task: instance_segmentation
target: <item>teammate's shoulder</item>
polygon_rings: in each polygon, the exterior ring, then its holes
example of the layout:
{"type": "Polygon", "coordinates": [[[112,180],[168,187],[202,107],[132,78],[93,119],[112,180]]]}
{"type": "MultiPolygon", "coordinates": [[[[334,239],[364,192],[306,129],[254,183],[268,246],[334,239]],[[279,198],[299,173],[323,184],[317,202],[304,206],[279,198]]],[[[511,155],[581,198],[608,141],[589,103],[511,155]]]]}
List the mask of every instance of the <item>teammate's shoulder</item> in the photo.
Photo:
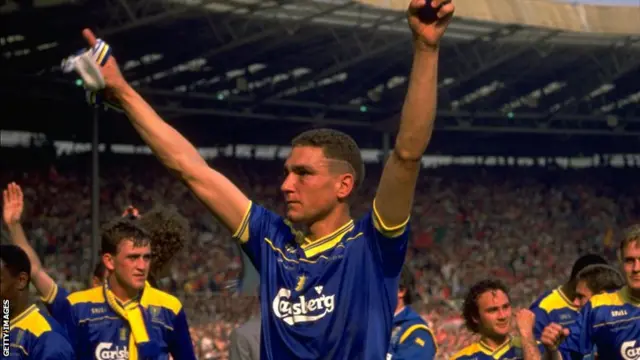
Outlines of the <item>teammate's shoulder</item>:
{"type": "Polygon", "coordinates": [[[553,290],[546,290],[539,296],[534,300],[530,307],[530,309],[538,308],[539,307],[541,302],[543,301],[552,294],[553,290]]]}
{"type": "Polygon", "coordinates": [[[55,322],[49,321],[50,319],[47,315],[41,312],[39,308],[33,305],[19,315],[12,321],[12,327],[19,329],[36,337],[39,337],[43,334],[52,330],[52,325],[54,326],[55,322]]]}
{"type": "Polygon", "coordinates": [[[456,353],[451,357],[451,360],[464,360],[469,359],[475,357],[477,357],[478,354],[482,353],[480,346],[477,342],[475,342],[465,347],[456,353]]]}
{"type": "Polygon", "coordinates": [[[605,306],[623,306],[627,300],[625,294],[624,287],[623,289],[606,292],[594,295],[590,298],[589,303],[592,309],[596,309],[605,306]]]}
{"type": "Polygon", "coordinates": [[[407,323],[403,326],[404,328],[401,335],[400,342],[402,343],[407,339],[413,336],[424,337],[435,339],[433,331],[424,320],[421,319],[417,320],[413,320],[407,323]]]}
{"type": "Polygon", "coordinates": [[[555,310],[569,309],[577,311],[577,309],[568,298],[564,295],[560,289],[551,290],[547,295],[541,298],[539,303],[538,303],[537,307],[547,312],[557,311],[555,310]]]}
{"type": "Polygon", "coordinates": [[[68,301],[73,305],[80,303],[99,303],[105,301],[104,290],[101,286],[91,288],[71,293],[67,297],[68,301]]]}
{"type": "Polygon", "coordinates": [[[145,291],[144,298],[146,305],[159,307],[171,310],[176,316],[182,309],[182,304],[180,300],[176,297],[168,293],[158,289],[152,287],[148,287],[145,291]]]}

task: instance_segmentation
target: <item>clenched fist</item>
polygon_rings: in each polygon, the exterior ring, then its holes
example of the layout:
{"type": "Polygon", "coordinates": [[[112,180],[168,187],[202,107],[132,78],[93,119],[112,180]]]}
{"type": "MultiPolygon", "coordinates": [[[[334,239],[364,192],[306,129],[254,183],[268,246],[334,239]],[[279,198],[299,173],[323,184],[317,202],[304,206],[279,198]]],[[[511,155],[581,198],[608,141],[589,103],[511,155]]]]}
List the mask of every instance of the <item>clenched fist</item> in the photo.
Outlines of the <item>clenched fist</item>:
{"type": "Polygon", "coordinates": [[[545,347],[550,350],[554,351],[558,349],[558,347],[570,333],[569,330],[556,323],[552,323],[545,327],[540,340],[545,347]]]}
{"type": "Polygon", "coordinates": [[[533,330],[535,322],[535,314],[531,311],[527,309],[520,309],[516,314],[516,324],[519,334],[524,337],[528,337],[533,336],[533,330]]]}
{"type": "Polygon", "coordinates": [[[408,22],[413,33],[415,41],[415,45],[421,48],[436,48],[448,25],[452,20],[455,9],[452,0],[411,0],[408,11],[408,22]]]}

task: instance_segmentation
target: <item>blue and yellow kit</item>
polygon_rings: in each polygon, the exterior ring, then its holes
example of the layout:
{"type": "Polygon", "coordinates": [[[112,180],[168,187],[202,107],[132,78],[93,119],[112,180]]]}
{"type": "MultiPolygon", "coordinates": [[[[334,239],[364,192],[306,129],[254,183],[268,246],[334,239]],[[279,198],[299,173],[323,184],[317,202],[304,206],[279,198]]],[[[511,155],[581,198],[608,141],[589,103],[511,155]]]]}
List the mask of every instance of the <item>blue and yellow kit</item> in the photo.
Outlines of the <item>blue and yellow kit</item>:
{"type": "Polygon", "coordinates": [[[552,323],[556,323],[567,327],[575,322],[579,313],[579,309],[573,305],[572,301],[563,293],[560,286],[556,289],[546,292],[531,305],[530,309],[535,315],[535,322],[534,333],[537,339],[539,339],[545,327],[552,323]]]}
{"type": "MultiPolygon", "coordinates": [[[[521,339],[517,337],[511,337],[508,341],[494,349],[493,349],[482,341],[476,342],[466,347],[454,355],[450,360],[523,360],[524,358],[521,339]]],[[[538,348],[541,355],[544,354],[544,346],[538,343],[538,348]]]]}
{"type": "MultiPolygon", "coordinates": [[[[580,311],[564,293],[561,287],[555,289],[545,292],[531,305],[530,309],[535,315],[535,319],[534,334],[537,340],[540,338],[545,327],[552,323],[555,323],[567,327],[571,326],[577,319],[580,311]]],[[[576,360],[580,360],[584,357],[576,355],[570,359],[576,360]]],[[[565,345],[561,343],[560,350],[564,349],[565,345]]]]}
{"type": "Polygon", "coordinates": [[[394,316],[392,333],[386,360],[410,360],[414,359],[427,360],[431,360],[435,358],[437,351],[437,346],[434,335],[431,330],[417,312],[415,312],[411,307],[405,306],[399,313],[394,316]]]}
{"type": "Polygon", "coordinates": [[[350,221],[328,236],[309,242],[302,233],[296,231],[280,216],[256,204],[251,202],[240,226],[234,234],[260,274],[261,284],[260,291],[262,312],[261,355],[262,360],[313,359],[383,360],[388,349],[394,311],[396,307],[399,278],[406,252],[408,237],[408,222],[392,228],[385,225],[373,210],[356,221],[350,221]]]}
{"type": "MultiPolygon", "coordinates": [[[[567,349],[571,355],[589,354],[597,346],[598,359],[615,360],[640,360],[640,300],[631,296],[628,287],[624,287],[618,291],[595,295],[590,300],[581,310],[577,320],[573,325],[569,326],[570,334],[563,344],[561,349],[567,349]]],[[[567,352],[561,351],[564,359],[567,352]]]]}
{"type": "Polygon", "coordinates": [[[47,297],[43,299],[49,311],[66,329],[78,359],[113,360],[133,360],[144,359],[167,360],[170,353],[174,360],[196,360],[185,313],[179,300],[173,296],[152,287],[147,283],[141,294],[138,298],[122,304],[109,289],[108,285],[68,294],[63,288],[56,286],[47,297]]]}
{"type": "Polygon", "coordinates": [[[63,329],[56,321],[49,316],[40,312],[40,310],[34,305],[31,306],[14,318],[10,320],[10,330],[9,334],[10,342],[10,359],[51,360],[75,360],[75,355],[73,349],[69,342],[63,329]]]}

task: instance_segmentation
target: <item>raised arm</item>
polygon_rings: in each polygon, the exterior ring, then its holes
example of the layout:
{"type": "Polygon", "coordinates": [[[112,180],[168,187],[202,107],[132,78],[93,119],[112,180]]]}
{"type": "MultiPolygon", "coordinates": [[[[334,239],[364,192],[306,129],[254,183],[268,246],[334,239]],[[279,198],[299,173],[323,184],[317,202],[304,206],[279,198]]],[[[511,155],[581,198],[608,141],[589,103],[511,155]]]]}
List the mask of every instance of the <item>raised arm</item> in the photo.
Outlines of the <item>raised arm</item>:
{"type": "MultiPolygon", "coordinates": [[[[237,230],[250,203],[247,197],[227,178],[210,167],[192,144],[173,128],[165,122],[137,92],[128,84],[122,75],[114,58],[110,57],[101,69],[105,82],[107,95],[116,99],[123,108],[127,116],[144,141],[148,145],[164,166],[177,175],[226,227],[233,231],[237,230]]],[[[90,30],[84,29],[83,35],[91,47],[96,43],[96,38],[90,30]]]]}
{"type": "Polygon", "coordinates": [[[542,359],[539,347],[534,334],[535,314],[531,311],[527,309],[520,309],[516,315],[516,323],[518,332],[520,335],[524,360],[540,360],[542,359]]]}
{"type": "Polygon", "coordinates": [[[15,183],[10,183],[3,192],[3,220],[7,226],[12,244],[18,246],[24,250],[30,260],[31,268],[31,280],[39,294],[43,297],[47,297],[51,292],[55,286],[55,282],[44,270],[37,254],[28,241],[25,233],[20,221],[24,206],[24,197],[22,192],[20,186],[15,183]]]}
{"type": "Polygon", "coordinates": [[[375,199],[375,210],[386,228],[393,228],[405,223],[410,214],[422,156],[431,138],[436,114],[439,42],[453,16],[454,6],[450,1],[440,0],[432,0],[431,4],[432,8],[426,8],[425,0],[412,0],[408,12],[408,19],[413,35],[414,52],[412,69],[409,77],[408,90],[401,113],[400,125],[394,148],[385,165],[375,199]],[[427,14],[438,14],[430,19],[427,14]]]}

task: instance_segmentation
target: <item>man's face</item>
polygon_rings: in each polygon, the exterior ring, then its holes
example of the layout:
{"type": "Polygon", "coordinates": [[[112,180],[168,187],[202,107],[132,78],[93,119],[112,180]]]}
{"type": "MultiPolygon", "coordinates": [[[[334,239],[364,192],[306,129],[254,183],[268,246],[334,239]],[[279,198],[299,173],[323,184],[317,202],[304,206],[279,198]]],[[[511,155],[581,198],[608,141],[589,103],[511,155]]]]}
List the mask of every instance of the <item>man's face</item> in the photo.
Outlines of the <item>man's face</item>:
{"type": "Polygon", "coordinates": [[[640,291],[640,239],[631,242],[626,245],[622,252],[622,264],[626,279],[627,284],[630,289],[637,292],[640,291]]]}
{"type": "Polygon", "coordinates": [[[508,335],[511,329],[512,308],[507,294],[500,290],[491,290],[484,293],[478,297],[477,301],[479,313],[479,319],[477,319],[480,325],[480,333],[486,336],[504,336],[508,335]]]}
{"type": "Polygon", "coordinates": [[[282,184],[281,189],[284,194],[287,207],[286,213],[289,220],[295,223],[309,223],[330,213],[337,204],[339,200],[347,197],[353,188],[353,176],[348,171],[348,163],[326,158],[322,148],[307,146],[294,146],[285,164],[285,178],[282,184]]]}
{"type": "Polygon", "coordinates": [[[0,298],[3,300],[8,300],[12,301],[16,299],[21,290],[28,286],[28,276],[24,273],[20,273],[19,276],[14,276],[9,270],[4,262],[5,261],[0,260],[0,298]]]}
{"type": "Polygon", "coordinates": [[[3,300],[7,299],[11,300],[15,297],[15,293],[14,289],[15,279],[10,273],[1,259],[0,262],[0,298],[3,300]]]}
{"type": "Polygon", "coordinates": [[[579,280],[576,285],[575,293],[575,297],[573,303],[576,307],[580,308],[587,304],[589,300],[594,294],[588,286],[586,280],[579,280]]]}
{"type": "Polygon", "coordinates": [[[123,240],[120,244],[116,255],[105,259],[105,265],[108,271],[113,273],[120,286],[127,289],[140,290],[144,288],[149,273],[151,254],[151,246],[148,242],[143,246],[134,246],[134,242],[130,240],[123,240]]]}

